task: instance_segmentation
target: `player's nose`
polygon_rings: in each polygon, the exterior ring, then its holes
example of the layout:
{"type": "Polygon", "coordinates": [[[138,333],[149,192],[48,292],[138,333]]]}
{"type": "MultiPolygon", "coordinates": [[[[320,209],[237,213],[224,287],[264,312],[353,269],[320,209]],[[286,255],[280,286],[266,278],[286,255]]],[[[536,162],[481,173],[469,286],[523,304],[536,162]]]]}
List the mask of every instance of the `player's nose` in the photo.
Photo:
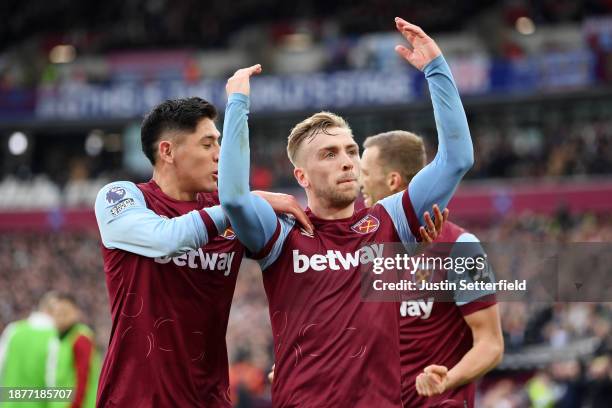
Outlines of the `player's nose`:
{"type": "Polygon", "coordinates": [[[343,154],[342,157],[342,170],[345,171],[352,170],[354,166],[353,162],[348,154],[343,154]]]}

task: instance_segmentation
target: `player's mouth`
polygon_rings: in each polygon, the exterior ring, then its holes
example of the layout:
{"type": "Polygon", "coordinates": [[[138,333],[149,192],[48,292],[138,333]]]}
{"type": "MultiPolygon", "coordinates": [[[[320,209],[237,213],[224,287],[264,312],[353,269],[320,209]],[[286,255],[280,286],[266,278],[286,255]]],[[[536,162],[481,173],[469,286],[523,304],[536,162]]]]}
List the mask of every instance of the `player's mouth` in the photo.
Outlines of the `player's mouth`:
{"type": "Polygon", "coordinates": [[[218,180],[218,171],[214,171],[212,174],[213,179],[216,181],[218,180]]]}
{"type": "Polygon", "coordinates": [[[357,181],[357,179],[353,177],[348,177],[350,178],[345,178],[338,180],[338,182],[337,183],[341,185],[341,184],[350,183],[356,183],[357,181]]]}

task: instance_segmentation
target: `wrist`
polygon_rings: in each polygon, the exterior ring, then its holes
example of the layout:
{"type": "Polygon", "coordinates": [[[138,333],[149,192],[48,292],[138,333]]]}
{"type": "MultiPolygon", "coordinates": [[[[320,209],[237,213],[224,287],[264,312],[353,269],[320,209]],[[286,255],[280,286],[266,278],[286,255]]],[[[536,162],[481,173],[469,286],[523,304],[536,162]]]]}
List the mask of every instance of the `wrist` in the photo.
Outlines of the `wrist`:
{"type": "Polygon", "coordinates": [[[461,384],[461,379],[457,374],[457,372],[453,369],[452,369],[448,371],[446,385],[445,383],[445,388],[444,392],[451,390],[455,388],[461,384]]]}
{"type": "Polygon", "coordinates": [[[427,63],[423,68],[423,72],[426,76],[432,72],[434,70],[444,64],[446,64],[445,58],[444,58],[443,54],[440,54],[427,63]]]}
{"type": "Polygon", "coordinates": [[[248,105],[249,103],[249,95],[243,93],[237,92],[233,92],[229,94],[228,100],[228,104],[235,101],[238,102],[242,102],[248,105]]]}

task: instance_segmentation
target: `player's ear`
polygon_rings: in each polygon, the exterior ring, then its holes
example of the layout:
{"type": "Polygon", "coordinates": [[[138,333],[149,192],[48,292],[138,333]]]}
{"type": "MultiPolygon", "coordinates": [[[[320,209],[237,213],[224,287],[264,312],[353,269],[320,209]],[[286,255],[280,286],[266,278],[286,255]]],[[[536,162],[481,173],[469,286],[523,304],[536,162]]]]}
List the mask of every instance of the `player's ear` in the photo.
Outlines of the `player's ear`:
{"type": "Polygon", "coordinates": [[[387,176],[387,185],[391,192],[397,192],[403,189],[403,185],[404,185],[402,177],[398,172],[395,171],[391,171],[387,176]]]}
{"type": "Polygon", "coordinates": [[[158,144],[158,160],[168,163],[173,163],[174,154],[172,142],[167,140],[161,140],[158,144]]]}
{"type": "Polygon", "coordinates": [[[309,186],[309,182],[307,177],[303,169],[298,167],[294,168],[294,176],[296,179],[298,183],[302,188],[306,188],[309,186]]]}

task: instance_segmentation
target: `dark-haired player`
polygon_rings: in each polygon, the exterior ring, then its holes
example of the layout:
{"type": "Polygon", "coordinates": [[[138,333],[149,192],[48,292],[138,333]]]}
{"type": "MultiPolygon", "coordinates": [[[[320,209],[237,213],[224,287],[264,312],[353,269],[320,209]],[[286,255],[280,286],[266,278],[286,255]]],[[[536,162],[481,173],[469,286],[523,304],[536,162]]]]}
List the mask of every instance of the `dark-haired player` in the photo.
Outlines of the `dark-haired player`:
{"type": "Polygon", "coordinates": [[[240,238],[248,248],[260,258],[274,336],[276,377],[272,390],[273,404],[278,407],[401,407],[399,333],[396,303],[364,302],[361,298],[360,265],[381,256],[384,242],[416,242],[423,219],[417,216],[437,202],[445,207],[460,180],[473,163],[472,144],[464,111],[449,68],[435,42],[418,27],[397,18],[396,27],[412,45],[411,49],[401,46],[396,47],[397,52],[414,66],[424,71],[431,91],[439,137],[439,151],[433,162],[418,173],[405,191],[391,196],[369,209],[355,211],[354,205],[359,191],[359,149],[346,122],[338,116],[327,112],[318,113],[296,125],[289,136],[288,151],[297,181],[306,191],[309,206],[308,215],[315,226],[314,235],[302,230],[286,217],[277,217],[265,202],[249,194],[248,105],[249,77],[262,69],[256,66],[238,71],[226,84],[229,97],[224,126],[224,145],[221,153],[219,191],[221,203],[240,238]]]}
{"type": "MultiPolygon", "coordinates": [[[[216,108],[200,97],[165,101],[152,110],[143,121],[141,131],[143,151],[154,167],[152,179],[148,183],[114,182],[102,188],[96,199],[95,212],[101,236],[104,265],[113,321],[108,352],[104,361],[99,383],[97,407],[231,407],[228,395],[228,365],[225,335],[238,270],[244,250],[227,223],[216,197],[220,134],[215,125],[216,108]]],[[[280,195],[267,196],[278,210],[293,212],[300,219],[299,207],[280,195]]]]}

